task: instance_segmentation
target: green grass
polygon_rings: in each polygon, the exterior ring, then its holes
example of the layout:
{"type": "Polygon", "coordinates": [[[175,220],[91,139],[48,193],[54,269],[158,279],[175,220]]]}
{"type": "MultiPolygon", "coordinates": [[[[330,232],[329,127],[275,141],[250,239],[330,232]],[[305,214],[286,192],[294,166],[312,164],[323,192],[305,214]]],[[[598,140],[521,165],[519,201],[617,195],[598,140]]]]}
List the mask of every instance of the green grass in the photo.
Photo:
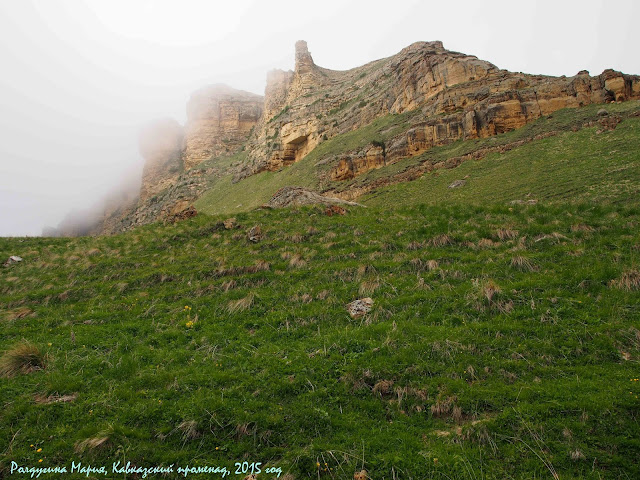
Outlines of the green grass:
{"type": "Polygon", "coordinates": [[[590,201],[598,203],[623,202],[640,194],[640,117],[626,119],[614,131],[597,134],[598,127],[585,128],[577,132],[563,132],[556,136],[534,141],[504,153],[493,153],[480,160],[470,160],[453,169],[441,169],[425,175],[417,181],[395,185],[364,196],[360,201],[372,205],[384,205],[390,202],[441,204],[466,204],[497,203],[533,199],[547,203],[558,203],[590,201]],[[468,176],[467,183],[463,188],[448,189],[451,182],[468,176]]]}
{"type": "Polygon", "coordinates": [[[337,136],[319,144],[313,151],[302,160],[277,172],[266,172],[251,176],[237,183],[232,183],[232,176],[221,177],[195,204],[198,211],[214,214],[230,214],[254,209],[267,202],[278,189],[287,186],[299,186],[322,190],[327,184],[326,175],[331,165],[321,163],[322,160],[340,153],[365,147],[373,141],[384,141],[406,128],[415,112],[385,116],[360,129],[337,136]]]}
{"type": "Polygon", "coordinates": [[[218,222],[224,218],[202,215],[172,226],[151,225],[114,237],[65,239],[33,238],[0,239],[0,259],[19,254],[25,261],[0,270],[0,356],[27,341],[45,357],[44,368],[0,380],[0,478],[10,478],[10,463],[40,466],[68,465],[72,459],[101,466],[118,460],[146,467],[163,464],[226,465],[233,473],[235,461],[263,462],[297,478],[350,478],[363,467],[373,479],[411,478],[458,479],[549,478],[639,478],[640,394],[640,305],[636,286],[616,282],[638,271],[640,260],[640,210],[636,198],[625,203],[491,206],[453,205],[352,208],[345,217],[327,217],[320,208],[242,213],[235,216],[242,227],[226,231],[218,222]],[[350,319],[344,305],[365,295],[374,298],[373,310],[361,319],[350,319]],[[265,237],[259,244],[247,243],[245,232],[258,223],[265,237]]]}
{"type": "Polygon", "coordinates": [[[619,104],[593,105],[577,109],[565,109],[513,131],[493,137],[459,142],[434,148],[424,153],[366,173],[348,181],[334,182],[329,180],[329,171],[343,153],[356,151],[377,142],[385,142],[408,128],[421,112],[417,111],[382,117],[364,127],[332,138],[320,144],[302,160],[277,172],[264,172],[233,184],[230,177],[221,177],[196,203],[197,210],[212,214],[233,214],[254,209],[267,202],[279,188],[289,185],[321,190],[347,191],[364,186],[381,178],[389,177],[421,163],[434,164],[488,147],[497,147],[551,132],[558,132],[556,136],[533,141],[503,154],[491,154],[479,161],[469,161],[451,170],[438,170],[417,181],[378,189],[357,200],[368,205],[463,203],[481,204],[533,199],[555,202],[574,201],[623,201],[630,195],[637,195],[640,187],[640,133],[640,117],[628,116],[640,110],[640,101],[632,101],[619,104]],[[597,111],[603,108],[612,113],[626,117],[614,131],[597,134],[598,126],[572,131],[590,121],[598,121],[597,111]],[[452,182],[467,175],[471,177],[463,189],[446,189],[452,182]]]}

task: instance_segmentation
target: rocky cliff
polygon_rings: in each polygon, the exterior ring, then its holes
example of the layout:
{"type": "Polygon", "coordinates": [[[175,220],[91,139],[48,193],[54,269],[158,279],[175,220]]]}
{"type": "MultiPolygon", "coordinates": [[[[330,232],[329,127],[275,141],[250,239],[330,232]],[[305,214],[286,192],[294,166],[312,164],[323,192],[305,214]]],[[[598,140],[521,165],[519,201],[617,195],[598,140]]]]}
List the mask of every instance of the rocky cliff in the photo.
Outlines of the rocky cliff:
{"type": "Polygon", "coordinates": [[[187,105],[187,120],[184,130],[172,120],[159,121],[142,130],[139,149],[146,161],[138,203],[128,201],[116,208],[110,206],[92,232],[112,233],[174,215],[191,204],[220,178],[228,176],[233,184],[264,171],[276,171],[300,161],[324,142],[337,136],[362,129],[380,120],[402,118],[402,122],[391,121],[393,128],[377,132],[381,135],[330,155],[324,154],[322,162],[328,169],[322,175],[321,190],[340,191],[344,198],[357,198],[357,192],[345,192],[339,185],[361,174],[455,141],[488,137],[517,129],[530,122],[564,108],[576,108],[590,104],[640,99],[640,77],[609,70],[594,77],[584,70],[572,77],[555,77],[508,72],[473,56],[447,50],[440,41],[414,43],[395,55],[346,71],[334,71],[316,65],[305,41],[295,44],[295,68],[289,71],[275,70],[268,73],[264,97],[221,85],[213,85],[194,92],[187,105]]]}
{"type": "Polygon", "coordinates": [[[379,116],[419,110],[410,127],[386,144],[374,144],[343,156],[334,166],[331,177],[335,181],[349,179],[364,172],[457,140],[491,136],[516,129],[538,118],[563,108],[640,98],[640,78],[609,70],[593,78],[585,70],[572,77],[553,77],[509,72],[472,56],[446,50],[440,41],[415,43],[393,56],[347,71],[333,71],[316,66],[305,42],[296,43],[295,68],[293,72],[273,71],[267,78],[264,113],[255,133],[249,141],[250,161],[236,180],[267,170],[277,170],[300,160],[324,140],[366,125],[379,116]]]}
{"type": "Polygon", "coordinates": [[[144,127],[139,134],[139,150],[145,161],[140,192],[140,200],[143,201],[174,184],[183,168],[182,153],[184,135],[182,127],[173,119],[163,119],[154,122],[144,127]]]}
{"type": "Polygon", "coordinates": [[[246,140],[249,134],[262,115],[264,100],[262,96],[234,89],[222,84],[218,84],[204,88],[193,93],[187,105],[187,122],[185,126],[185,133],[184,150],[182,158],[185,169],[189,169],[212,157],[231,154],[238,150],[246,140]]]}

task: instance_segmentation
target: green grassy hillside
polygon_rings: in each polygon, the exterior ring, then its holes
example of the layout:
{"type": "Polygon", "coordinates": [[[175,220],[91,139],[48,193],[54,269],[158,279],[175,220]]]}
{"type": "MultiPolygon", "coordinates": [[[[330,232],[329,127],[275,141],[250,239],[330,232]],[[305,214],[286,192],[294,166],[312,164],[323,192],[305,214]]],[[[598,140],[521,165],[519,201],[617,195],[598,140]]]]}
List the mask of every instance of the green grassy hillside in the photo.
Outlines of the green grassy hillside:
{"type": "MultiPolygon", "coordinates": [[[[321,208],[240,213],[237,228],[225,230],[220,217],[201,215],[172,226],[151,225],[124,235],[99,238],[55,239],[42,238],[0,239],[0,259],[19,254],[24,261],[0,269],[0,460],[0,478],[29,478],[10,471],[12,464],[40,467],[70,465],[72,459],[96,466],[129,461],[138,466],[225,466],[236,479],[234,462],[262,462],[260,478],[277,478],[264,468],[281,468],[281,478],[350,478],[364,468],[372,479],[639,478],[640,352],[640,206],[630,194],[627,202],[479,206],[463,205],[477,189],[494,189],[498,203],[512,198],[517,184],[489,180],[499,158],[461,166],[472,175],[468,185],[456,192],[459,205],[352,208],[346,216],[326,216],[321,208]],[[362,318],[350,318],[345,304],[369,296],[374,308],[362,318]],[[256,244],[246,241],[246,230],[260,224],[264,238],[256,244]]],[[[386,199],[417,198],[418,186],[444,184],[461,173],[451,171],[406,185],[406,193],[389,188],[386,199]]],[[[607,178],[616,178],[635,152],[621,152],[607,178]]],[[[536,171],[580,172],[570,161],[536,171]]],[[[635,124],[625,120],[616,131],[596,138],[625,134],[635,124]]],[[[568,198],[576,185],[559,182],[556,192],[568,198]]],[[[540,199],[554,198],[542,190],[542,178],[533,193],[540,199]]],[[[590,200],[605,198],[611,190],[598,187],[590,200]]],[[[561,136],[540,144],[551,153],[561,136]]],[[[591,167],[601,161],[582,147],[591,167]]],[[[583,172],[582,187],[597,173],[583,172]]],[[[88,478],[126,478],[109,473],[88,478]]],[[[371,206],[385,198],[371,195],[371,206]]],[[[634,190],[616,190],[618,198],[634,190]]],[[[88,477],[51,475],[40,478],[88,477]]],[[[222,478],[217,474],[189,478],[222,478]]],[[[629,179],[638,173],[627,167],[629,179]]]]}
{"type": "Polygon", "coordinates": [[[584,201],[609,202],[622,201],[640,192],[640,102],[632,101],[619,104],[597,105],[559,111],[514,131],[488,138],[453,143],[366,173],[348,181],[330,182],[327,174],[341,154],[362,148],[374,141],[387,141],[411,125],[412,113],[382,117],[365,127],[333,138],[321,144],[300,162],[276,172],[265,172],[232,184],[231,175],[212,181],[212,188],[195,203],[197,210],[212,214],[232,214],[253,209],[267,202],[278,189],[284,186],[301,186],[319,190],[347,191],[363,187],[384,178],[393,176],[418,165],[434,165],[453,157],[457,157],[485,149],[503,146],[553,133],[551,137],[531,141],[504,153],[491,153],[480,160],[468,161],[451,170],[438,169],[416,181],[377,189],[356,200],[367,205],[464,203],[481,204],[533,199],[548,202],[584,201]],[[615,130],[600,132],[598,111],[603,108],[612,114],[620,115],[623,120],[615,130]],[[463,189],[448,189],[448,184],[467,175],[471,176],[463,189]]]}

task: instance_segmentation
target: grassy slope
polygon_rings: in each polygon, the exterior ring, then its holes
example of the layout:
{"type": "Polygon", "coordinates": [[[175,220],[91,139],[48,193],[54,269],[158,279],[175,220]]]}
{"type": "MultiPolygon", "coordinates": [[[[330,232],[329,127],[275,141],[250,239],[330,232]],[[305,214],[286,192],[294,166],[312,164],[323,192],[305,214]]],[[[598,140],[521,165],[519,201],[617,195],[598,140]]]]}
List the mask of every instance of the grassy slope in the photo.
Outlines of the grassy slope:
{"type": "Polygon", "coordinates": [[[346,217],[327,217],[318,209],[250,212],[236,216],[243,227],[232,232],[219,228],[218,219],[202,215],[174,226],[148,226],[125,235],[92,239],[0,239],[0,258],[20,254],[25,262],[0,270],[0,352],[6,351],[26,338],[48,355],[46,370],[0,380],[0,464],[6,477],[11,459],[23,465],[61,465],[74,459],[99,465],[126,459],[144,467],[164,463],[232,466],[238,460],[265,462],[299,478],[348,478],[363,467],[375,478],[550,478],[552,469],[563,478],[637,478],[640,443],[638,366],[640,339],[638,292],[619,289],[609,283],[637,267],[640,259],[640,210],[636,203],[628,206],[456,206],[353,209],[346,217]],[[375,299],[373,312],[355,321],[345,313],[345,304],[363,295],[375,299]],[[73,403],[35,404],[34,395],[79,394],[73,403]],[[248,244],[243,232],[259,223],[266,237],[259,244],[248,244]],[[270,263],[268,270],[244,274],[230,268],[253,265],[260,260],[270,263]],[[10,320],[11,312],[26,307],[34,310],[34,316],[10,320]],[[233,302],[253,296],[246,311],[233,311],[233,302]],[[532,269],[512,266],[513,257],[525,257],[532,269]],[[431,241],[447,233],[449,245],[435,246],[431,241]],[[94,438],[109,440],[95,448],[81,442],[94,438]]]}
{"type": "Polygon", "coordinates": [[[407,128],[411,119],[418,112],[410,112],[405,114],[391,115],[379,118],[370,124],[357,130],[340,135],[322,143],[301,161],[277,172],[266,172],[252,176],[234,185],[231,181],[231,175],[218,180],[209,191],[198,200],[195,205],[198,210],[207,213],[221,213],[230,214],[253,209],[267,202],[278,189],[286,185],[300,186],[321,190],[323,186],[321,177],[330,167],[326,164],[317,165],[322,159],[348,151],[358,149],[370,144],[372,140],[385,140],[407,128]]]}
{"type": "Polygon", "coordinates": [[[625,201],[640,194],[640,118],[636,117],[623,121],[615,131],[597,134],[598,127],[585,128],[577,132],[564,132],[557,136],[535,141],[505,153],[494,153],[480,160],[466,162],[456,169],[435,171],[414,182],[395,185],[364,196],[360,201],[372,205],[384,205],[392,202],[437,204],[448,203],[502,203],[530,198],[545,202],[561,203],[580,201],[607,202],[625,201]],[[454,180],[463,178],[468,175],[467,183],[463,188],[449,189],[448,187],[454,180]]]}
{"type": "MultiPolygon", "coordinates": [[[[320,209],[240,212],[264,203],[277,188],[290,184],[322,187],[313,173],[329,167],[317,161],[389,136],[409,122],[409,116],[391,116],[323,144],[301,162],[280,172],[260,174],[234,185],[225,177],[197,204],[199,210],[235,214],[243,227],[229,232],[219,227],[220,218],[202,215],[174,226],[151,225],[117,237],[65,239],[0,239],[0,259],[20,254],[25,262],[0,270],[0,354],[27,339],[48,355],[46,370],[0,381],[0,478],[7,475],[11,459],[25,465],[64,465],[72,458],[100,465],[126,459],[143,466],[165,463],[233,466],[233,461],[258,461],[276,465],[298,478],[349,478],[364,466],[372,478],[550,478],[554,470],[563,478],[634,478],[640,475],[636,459],[640,449],[638,415],[640,329],[638,292],[615,287],[615,281],[640,268],[638,118],[628,118],[613,132],[596,135],[594,128],[566,133],[400,185],[385,188],[364,197],[368,209],[354,209],[345,217],[326,217],[320,209]],[[345,304],[364,295],[375,299],[373,312],[355,321],[345,313],[345,304]],[[79,394],[70,403],[36,404],[34,395],[79,394]],[[261,224],[266,239],[256,245],[247,243],[243,233],[254,224],[261,224]],[[542,202],[534,206],[506,204],[529,194],[542,202]],[[262,260],[270,268],[249,273],[240,269],[262,260]],[[467,186],[449,191],[448,184],[469,174],[467,186]],[[446,233],[452,243],[438,247],[431,241],[446,233]],[[248,309],[233,310],[234,302],[245,299],[248,309]],[[93,448],[87,440],[107,438],[104,444],[93,448]],[[35,314],[14,319],[26,307],[35,314]]],[[[435,162],[485,146],[506,143],[550,130],[565,130],[595,115],[598,106],[560,112],[517,131],[491,139],[455,143],[343,183],[343,189],[426,160],[435,162]]],[[[623,112],[639,108],[632,102],[606,107],[623,112]]]]}
{"type": "MultiPolygon", "coordinates": [[[[483,161],[470,162],[450,171],[427,175],[417,182],[382,189],[358,199],[363,203],[374,205],[417,203],[462,202],[483,203],[522,199],[530,192],[533,198],[558,201],[624,196],[637,192],[640,187],[639,154],[640,117],[625,119],[615,131],[596,135],[597,126],[572,133],[571,128],[597,118],[597,112],[603,105],[593,105],[578,109],[566,109],[540,119],[520,129],[490,138],[456,142],[450,145],[434,148],[422,154],[367,173],[349,181],[325,183],[320,180],[332,164],[321,161],[365,146],[376,140],[387,140],[407,127],[417,112],[382,117],[366,127],[333,138],[321,144],[303,160],[278,172],[264,172],[232,185],[230,177],[222,177],[196,204],[197,209],[206,213],[232,214],[253,209],[267,202],[278,189],[289,184],[317,189],[333,188],[347,190],[396,173],[421,162],[435,163],[486,147],[503,145],[550,131],[561,132],[558,136],[536,141],[503,154],[491,154],[483,161]],[[446,188],[451,182],[468,174],[473,178],[464,189],[450,190],[446,188]],[[599,191],[584,191],[593,187],[599,191]]],[[[640,101],[603,106],[610,112],[624,114],[640,110],[640,101]]]]}

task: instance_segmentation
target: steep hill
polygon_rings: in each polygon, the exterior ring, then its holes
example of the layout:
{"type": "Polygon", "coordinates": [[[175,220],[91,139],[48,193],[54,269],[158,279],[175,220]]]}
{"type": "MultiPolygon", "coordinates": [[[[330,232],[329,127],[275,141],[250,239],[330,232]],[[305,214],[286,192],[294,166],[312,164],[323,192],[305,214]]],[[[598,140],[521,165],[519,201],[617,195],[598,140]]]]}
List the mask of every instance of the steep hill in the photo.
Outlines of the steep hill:
{"type": "MultiPolygon", "coordinates": [[[[348,71],[333,71],[315,65],[305,41],[296,43],[295,70],[286,72],[277,70],[268,73],[265,98],[219,85],[205,88],[195,93],[187,106],[189,120],[182,133],[178,128],[166,133],[166,123],[155,123],[141,135],[141,150],[147,161],[139,202],[106,212],[93,233],[114,233],[174,215],[196,202],[212,213],[218,203],[234,203],[241,209],[255,207],[275,192],[282,182],[273,182],[266,172],[279,172],[281,180],[301,176],[285,171],[306,161],[305,174],[297,183],[352,199],[383,185],[417,178],[437,165],[423,162],[434,148],[465,142],[465,155],[483,156],[492,151],[479,140],[513,132],[565,108],[580,109],[593,104],[617,103],[640,99],[640,77],[609,70],[593,77],[583,71],[572,77],[554,77],[508,72],[475,57],[446,50],[440,42],[418,42],[391,56],[348,71]],[[256,183],[264,185],[272,183],[274,188],[251,199],[244,198],[256,183]],[[422,166],[400,175],[390,165],[415,163],[413,159],[421,159],[422,166]],[[158,147],[148,144],[157,127],[158,147]],[[390,175],[394,177],[384,181],[378,177],[390,175]],[[223,189],[226,197],[215,197],[223,189]],[[228,184],[240,184],[236,190],[228,184]],[[378,168],[380,173],[367,175],[378,168]]],[[[602,129],[612,130],[623,117],[598,118],[593,108],[588,116],[578,112],[575,117],[585,119],[577,128],[600,122],[602,129]]],[[[463,159],[456,157],[441,159],[447,167],[457,166],[463,159]]],[[[559,133],[543,128],[545,136],[559,133]]],[[[631,115],[634,108],[620,110],[631,115]]],[[[507,150],[521,145],[503,146],[507,150]]]]}
{"type": "MultiPolygon", "coordinates": [[[[76,233],[116,233],[91,238],[0,238],[0,432],[0,479],[36,477],[38,467],[106,466],[108,474],[73,472],[64,478],[124,478],[110,469],[115,461],[141,469],[174,465],[173,474],[150,474],[146,478],[319,479],[639,479],[640,353],[640,106],[637,77],[614,72],[558,78],[509,73],[476,58],[445,50],[439,42],[414,44],[395,56],[340,73],[316,66],[304,42],[297,43],[295,71],[271,71],[264,98],[218,85],[198,91],[189,103],[189,120],[184,127],[166,118],[141,131],[140,148],[147,161],[139,200],[125,195],[108,203],[100,220],[68,226],[76,233]],[[218,468],[217,474],[177,473],[183,467],[218,468]]],[[[143,469],[126,478],[145,478],[143,469]]]]}
{"type": "MultiPolygon", "coordinates": [[[[101,465],[130,461],[134,466],[225,466],[237,480],[235,462],[261,462],[262,469],[279,468],[284,479],[364,479],[412,478],[489,479],[522,478],[638,479],[640,326],[639,315],[640,213],[637,196],[624,205],[530,205],[403,207],[348,207],[346,215],[325,215],[326,207],[255,211],[228,217],[201,215],[173,225],[148,225],[122,235],[68,239],[0,239],[0,259],[19,254],[23,261],[0,268],[0,409],[0,478],[28,478],[10,471],[13,460],[20,466],[101,465]],[[347,305],[358,299],[372,311],[351,317],[347,305]]],[[[89,478],[123,478],[109,474],[89,478]]],[[[264,472],[257,479],[277,478],[264,472]]],[[[78,473],[63,478],[88,478],[78,473]]]]}

